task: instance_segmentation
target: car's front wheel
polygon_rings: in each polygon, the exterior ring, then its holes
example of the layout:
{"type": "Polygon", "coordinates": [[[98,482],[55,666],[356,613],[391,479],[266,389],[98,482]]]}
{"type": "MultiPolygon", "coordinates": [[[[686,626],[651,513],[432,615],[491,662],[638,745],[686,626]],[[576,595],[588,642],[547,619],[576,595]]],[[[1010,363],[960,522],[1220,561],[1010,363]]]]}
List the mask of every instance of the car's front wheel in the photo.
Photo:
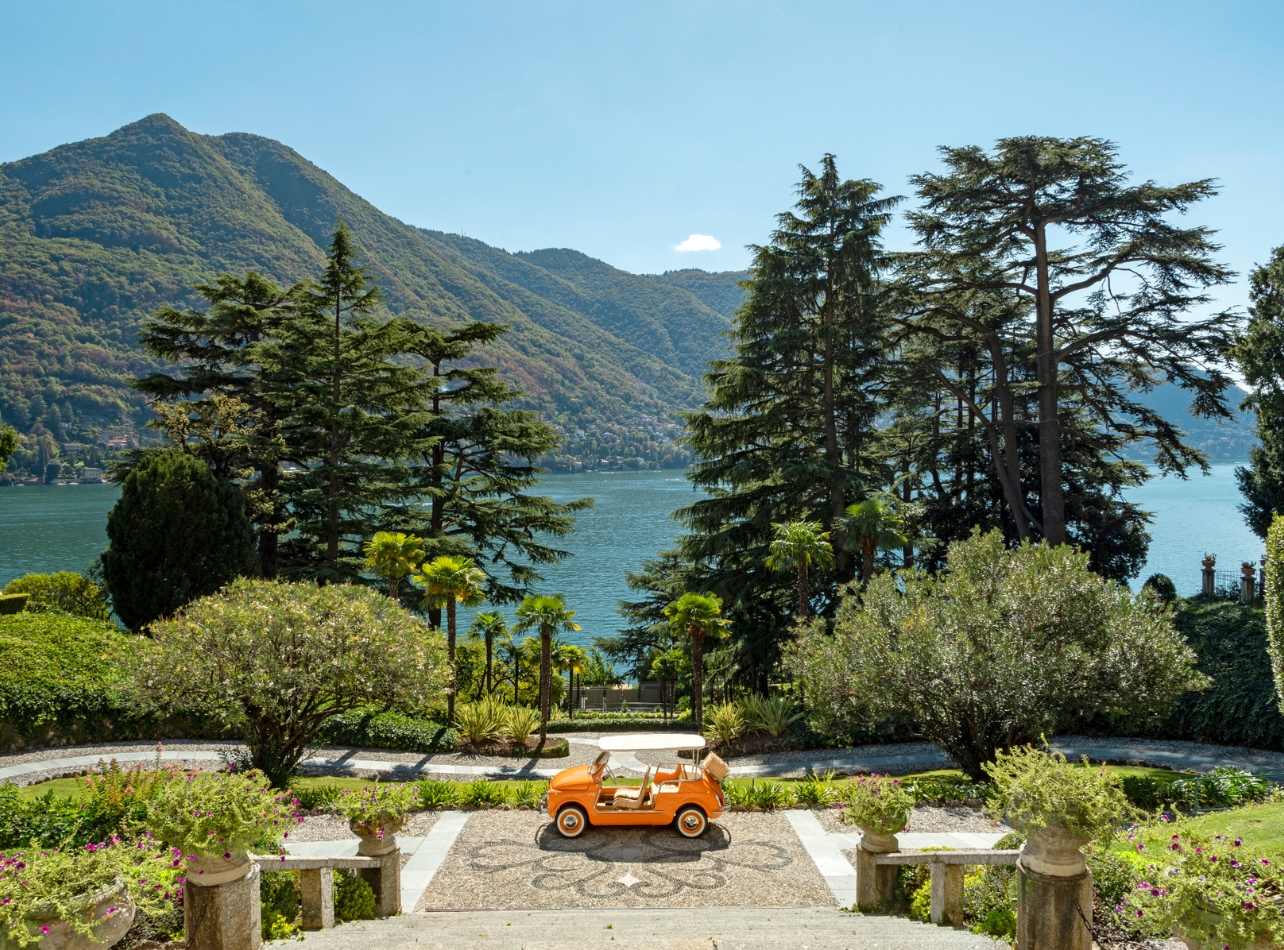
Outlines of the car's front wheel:
{"type": "Polygon", "coordinates": [[[675,823],[679,833],[688,838],[696,838],[702,835],[707,828],[707,819],[703,811],[695,806],[688,806],[679,811],[675,823]]]}
{"type": "Polygon", "coordinates": [[[577,838],[587,829],[588,825],[587,815],[579,805],[567,805],[560,810],[555,820],[557,829],[562,836],[568,838],[577,838]]]}

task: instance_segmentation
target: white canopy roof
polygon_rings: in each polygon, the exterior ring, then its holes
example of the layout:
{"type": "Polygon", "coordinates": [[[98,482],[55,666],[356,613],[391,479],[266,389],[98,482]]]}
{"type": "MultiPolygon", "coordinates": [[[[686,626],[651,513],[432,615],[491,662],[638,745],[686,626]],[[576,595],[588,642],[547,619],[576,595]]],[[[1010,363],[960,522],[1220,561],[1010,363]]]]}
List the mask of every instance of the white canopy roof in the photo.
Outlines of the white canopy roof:
{"type": "Polygon", "coordinates": [[[706,746],[705,738],[695,734],[659,733],[657,734],[626,734],[602,736],[599,740],[599,748],[604,751],[613,752],[640,751],[699,750],[706,746]]]}

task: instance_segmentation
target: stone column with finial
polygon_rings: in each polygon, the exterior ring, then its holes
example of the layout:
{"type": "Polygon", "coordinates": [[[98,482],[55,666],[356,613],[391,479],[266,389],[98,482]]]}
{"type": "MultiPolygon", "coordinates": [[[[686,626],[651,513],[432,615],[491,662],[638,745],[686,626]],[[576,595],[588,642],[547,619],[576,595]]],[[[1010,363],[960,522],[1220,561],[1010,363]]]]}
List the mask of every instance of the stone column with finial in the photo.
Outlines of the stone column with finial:
{"type": "Polygon", "coordinates": [[[1203,596],[1210,598],[1214,596],[1215,588],[1215,571],[1216,555],[1206,553],[1203,558],[1202,563],[1202,583],[1201,592],[1203,596]]]}

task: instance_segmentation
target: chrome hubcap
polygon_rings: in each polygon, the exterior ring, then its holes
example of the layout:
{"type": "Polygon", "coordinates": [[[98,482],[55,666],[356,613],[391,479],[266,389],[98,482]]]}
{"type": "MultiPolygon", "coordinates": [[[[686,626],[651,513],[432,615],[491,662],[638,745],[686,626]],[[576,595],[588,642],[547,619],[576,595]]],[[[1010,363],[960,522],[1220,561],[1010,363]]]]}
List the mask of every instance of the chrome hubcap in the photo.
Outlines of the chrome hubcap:
{"type": "Polygon", "coordinates": [[[684,825],[689,830],[694,830],[700,826],[700,820],[698,816],[694,815],[689,815],[684,818],[684,825]]]}
{"type": "Polygon", "coordinates": [[[570,813],[563,817],[563,824],[568,830],[572,830],[578,827],[579,823],[578,816],[574,813],[570,813]]]}

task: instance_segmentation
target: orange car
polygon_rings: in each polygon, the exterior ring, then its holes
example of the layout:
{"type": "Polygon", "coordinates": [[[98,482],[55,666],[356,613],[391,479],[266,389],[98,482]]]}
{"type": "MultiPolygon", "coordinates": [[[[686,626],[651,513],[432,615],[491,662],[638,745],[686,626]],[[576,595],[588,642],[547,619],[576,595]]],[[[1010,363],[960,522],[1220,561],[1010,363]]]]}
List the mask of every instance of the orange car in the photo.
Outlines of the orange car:
{"type": "Polygon", "coordinates": [[[724,762],[711,752],[698,764],[676,762],[655,767],[647,765],[641,786],[625,786],[606,784],[615,778],[610,766],[612,752],[662,751],[667,752],[687,751],[693,754],[705,747],[705,740],[697,735],[661,734],[635,734],[602,737],[599,741],[600,754],[592,764],[564,769],[551,780],[547,800],[547,809],[561,835],[568,838],[578,838],[590,825],[665,825],[673,823],[681,835],[692,839],[704,834],[709,820],[721,817],[729,807],[720,783],[730,771],[724,762]]]}

